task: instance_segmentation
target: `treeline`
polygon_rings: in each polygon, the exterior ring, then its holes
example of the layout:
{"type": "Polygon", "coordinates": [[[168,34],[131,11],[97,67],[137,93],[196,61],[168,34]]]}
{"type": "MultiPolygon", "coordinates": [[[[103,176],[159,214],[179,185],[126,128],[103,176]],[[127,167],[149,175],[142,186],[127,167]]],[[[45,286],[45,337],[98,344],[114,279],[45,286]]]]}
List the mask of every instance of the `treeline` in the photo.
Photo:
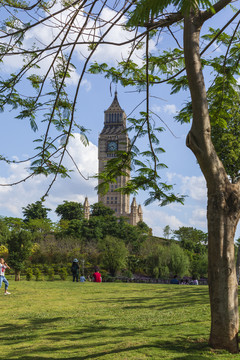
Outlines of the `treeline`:
{"type": "Polygon", "coordinates": [[[0,256],[6,258],[8,263],[15,270],[15,279],[19,281],[22,270],[29,280],[35,276],[36,280],[40,279],[43,272],[52,280],[57,273],[61,279],[65,279],[70,270],[72,260],[78,257],[81,271],[87,276],[91,274],[95,266],[100,266],[103,278],[119,276],[130,278],[134,274],[159,278],[168,278],[176,274],[180,277],[189,276],[198,278],[207,276],[207,234],[199,230],[188,227],[182,227],[173,232],[168,225],[164,230],[165,239],[152,236],[152,232],[145,222],[140,222],[135,226],[130,225],[124,217],[117,219],[113,211],[101,203],[97,203],[91,206],[90,217],[87,221],[84,217],[83,205],[81,203],[65,201],[54,210],[60,219],[55,223],[48,218],[49,209],[44,207],[42,202],[38,201],[23,208],[23,218],[0,217],[0,256]]]}

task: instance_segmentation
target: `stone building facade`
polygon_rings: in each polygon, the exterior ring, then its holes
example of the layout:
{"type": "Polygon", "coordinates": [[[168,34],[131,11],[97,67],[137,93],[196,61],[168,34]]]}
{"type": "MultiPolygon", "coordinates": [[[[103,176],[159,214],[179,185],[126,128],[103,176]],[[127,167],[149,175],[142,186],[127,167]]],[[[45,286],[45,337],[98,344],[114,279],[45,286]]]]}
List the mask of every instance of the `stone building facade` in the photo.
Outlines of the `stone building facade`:
{"type": "MultiPolygon", "coordinates": [[[[126,129],[126,115],[124,111],[120,106],[118,101],[117,92],[116,92],[112,103],[108,109],[104,111],[104,126],[99,136],[98,143],[98,167],[99,173],[103,170],[106,163],[109,159],[115,156],[114,151],[127,151],[130,145],[130,141],[126,129]]],[[[127,176],[118,176],[115,183],[110,183],[109,190],[105,195],[98,195],[98,202],[102,202],[106,206],[112,209],[117,217],[123,216],[128,219],[129,223],[132,225],[136,225],[139,221],[143,221],[143,215],[141,205],[137,205],[135,196],[130,207],[130,195],[113,191],[117,188],[124,186],[130,178],[130,170],[127,176]]],[[[89,218],[89,207],[88,200],[86,197],[84,204],[84,214],[85,218],[89,218]]]]}

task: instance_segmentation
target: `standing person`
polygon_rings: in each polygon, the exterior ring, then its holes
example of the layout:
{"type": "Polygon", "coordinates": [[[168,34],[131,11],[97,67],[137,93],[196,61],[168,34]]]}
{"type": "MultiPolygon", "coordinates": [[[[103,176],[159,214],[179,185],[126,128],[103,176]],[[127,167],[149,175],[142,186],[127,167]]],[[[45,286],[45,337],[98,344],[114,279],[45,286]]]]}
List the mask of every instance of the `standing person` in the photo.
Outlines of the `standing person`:
{"type": "Polygon", "coordinates": [[[102,282],[102,278],[100,272],[99,273],[99,268],[95,268],[95,271],[93,275],[93,281],[96,282],[102,282]]]}
{"type": "Polygon", "coordinates": [[[71,270],[73,277],[73,283],[75,280],[75,278],[77,283],[79,279],[79,268],[78,259],[74,259],[72,265],[71,270]]]}
{"type": "Polygon", "coordinates": [[[2,282],[4,282],[5,286],[5,291],[4,295],[10,295],[10,292],[7,291],[9,284],[6,278],[5,277],[5,270],[6,268],[10,269],[10,268],[4,260],[3,258],[0,258],[0,289],[2,285],[2,282]]]}

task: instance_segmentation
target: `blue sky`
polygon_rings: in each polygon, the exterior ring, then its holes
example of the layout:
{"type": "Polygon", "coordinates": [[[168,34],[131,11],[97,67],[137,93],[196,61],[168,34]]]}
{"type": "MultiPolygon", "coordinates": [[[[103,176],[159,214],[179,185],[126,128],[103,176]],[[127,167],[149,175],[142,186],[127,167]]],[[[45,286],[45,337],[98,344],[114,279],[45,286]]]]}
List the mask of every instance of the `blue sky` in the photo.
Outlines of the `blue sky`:
{"type": "MultiPolygon", "coordinates": [[[[175,192],[182,195],[186,195],[185,205],[173,204],[160,208],[157,203],[145,207],[143,204],[148,195],[141,191],[137,196],[137,202],[142,205],[144,220],[153,230],[153,235],[162,236],[164,227],[168,224],[173,231],[182,226],[190,226],[207,232],[206,209],[206,187],[205,182],[195,158],[191,151],[185,146],[185,140],[191,124],[181,125],[175,122],[174,117],[189,96],[188,92],[178,95],[170,95],[170,87],[160,84],[151,90],[151,108],[163,119],[164,123],[160,121],[158,125],[167,128],[160,136],[160,144],[167,152],[160,156],[160,161],[166,164],[168,168],[161,171],[162,180],[174,185],[175,192]]],[[[91,129],[88,136],[90,142],[87,148],[82,145],[79,134],[75,133],[75,138],[71,140],[68,149],[84,176],[93,176],[97,171],[97,156],[98,136],[102,129],[104,118],[104,112],[111,104],[115,90],[115,86],[101,76],[86,74],[80,90],[76,114],[76,119],[85,127],[91,129]]],[[[26,120],[16,120],[14,111],[1,113],[0,153],[12,159],[20,159],[27,158],[33,154],[33,140],[39,135],[32,132],[26,120]]],[[[12,187],[0,187],[0,215],[22,217],[22,208],[38,200],[45,192],[51,179],[41,176],[12,187]]],[[[54,221],[58,220],[54,211],[64,200],[84,202],[84,196],[88,196],[90,204],[97,202],[97,194],[94,188],[97,184],[95,179],[84,180],[75,170],[70,179],[58,179],[44,204],[53,210],[48,214],[54,221]]],[[[117,85],[119,103],[128,115],[144,99],[145,95],[117,85]]],[[[12,183],[27,175],[27,163],[7,165],[0,164],[0,183],[12,183]]],[[[120,60],[127,49],[118,49],[111,47],[100,48],[94,59],[100,62],[106,61],[110,64],[115,64],[116,60],[120,60]]],[[[75,88],[83,60],[81,56],[83,50],[78,49],[75,55],[75,60],[79,65],[68,85],[70,92],[75,88]]],[[[16,59],[9,59],[0,69],[2,76],[6,76],[8,72],[17,70],[18,66],[16,59]]],[[[30,43],[37,38],[42,41],[48,36],[47,30],[40,32],[35,30],[26,41],[30,43]]],[[[159,40],[159,49],[163,49],[169,41],[169,36],[163,34],[159,40]]],[[[226,9],[221,16],[219,26],[223,25],[232,13],[226,9]]],[[[111,39],[120,40],[125,36],[118,30],[111,34],[111,39]]],[[[74,165],[67,156],[64,163],[71,169],[76,170],[74,165]]],[[[240,232],[238,228],[236,237],[240,237],[240,232]]],[[[153,53],[157,49],[151,44],[153,53]]],[[[106,19],[112,14],[106,12],[106,19]]],[[[44,124],[40,124],[40,130],[44,128],[44,124]]],[[[213,25],[212,19],[208,25],[213,25]]],[[[216,49],[220,54],[222,49],[216,49]]],[[[22,90],[30,91],[26,87],[22,90]]],[[[48,64],[42,64],[44,68],[48,64]]]]}

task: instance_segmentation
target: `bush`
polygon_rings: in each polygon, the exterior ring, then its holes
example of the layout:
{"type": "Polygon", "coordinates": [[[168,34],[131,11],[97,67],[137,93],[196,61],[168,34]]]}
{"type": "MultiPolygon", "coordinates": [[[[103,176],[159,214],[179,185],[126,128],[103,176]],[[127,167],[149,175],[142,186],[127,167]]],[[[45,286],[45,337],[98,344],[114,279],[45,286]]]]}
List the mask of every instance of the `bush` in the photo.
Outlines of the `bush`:
{"type": "Polygon", "coordinates": [[[59,271],[59,275],[61,280],[66,280],[68,275],[67,269],[64,267],[65,268],[61,268],[59,271]]]}
{"type": "Polygon", "coordinates": [[[53,281],[54,279],[55,272],[54,271],[53,267],[49,267],[47,272],[48,278],[49,281],[53,281]]]}
{"type": "Polygon", "coordinates": [[[124,269],[126,270],[122,271],[122,276],[127,277],[125,278],[130,278],[130,280],[133,276],[132,272],[128,269],[124,269]]]}
{"type": "Polygon", "coordinates": [[[37,268],[34,270],[35,280],[38,281],[43,280],[42,272],[41,272],[39,268],[37,268]]]}
{"type": "Polygon", "coordinates": [[[32,280],[33,276],[33,272],[31,268],[27,268],[29,269],[26,269],[26,280],[28,281],[32,280]]]}

